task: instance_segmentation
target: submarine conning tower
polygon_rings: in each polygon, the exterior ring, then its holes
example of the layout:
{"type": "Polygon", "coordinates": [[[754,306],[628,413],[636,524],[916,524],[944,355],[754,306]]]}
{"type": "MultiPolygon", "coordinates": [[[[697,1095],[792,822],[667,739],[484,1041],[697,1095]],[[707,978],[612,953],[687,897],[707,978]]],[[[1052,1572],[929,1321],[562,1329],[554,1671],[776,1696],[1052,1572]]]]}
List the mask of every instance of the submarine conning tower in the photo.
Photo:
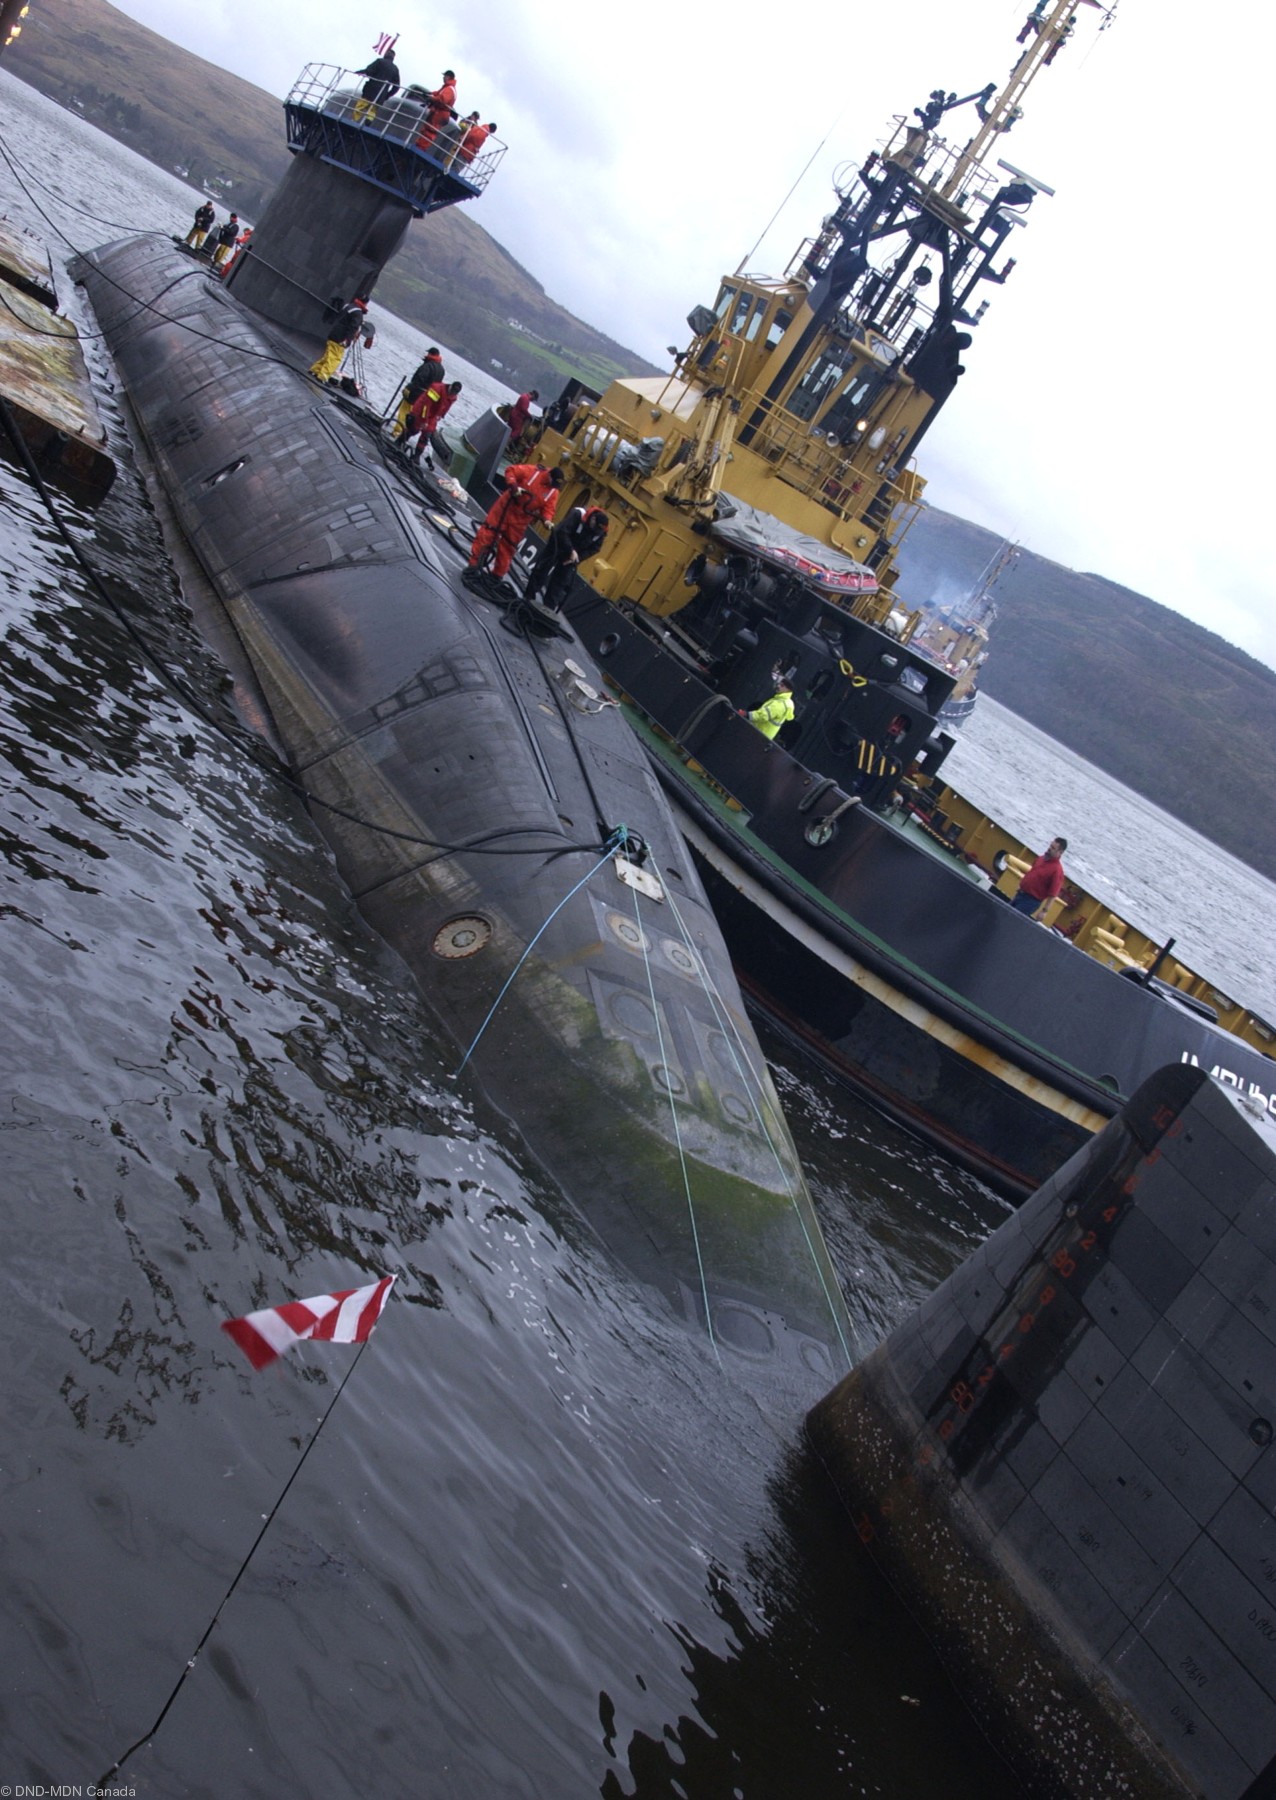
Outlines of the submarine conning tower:
{"type": "Polygon", "coordinates": [[[325,64],[309,64],[284,100],[288,145],[294,159],[253,231],[250,254],[239,258],[228,280],[238,300],[273,322],[322,341],[336,311],[357,294],[369,297],[383,269],[400,247],[412,220],[482,194],[506,148],[491,134],[469,161],[464,161],[458,126],[435,128],[429,93],[411,84],[370,106],[362,97],[363,75],[325,64]]]}

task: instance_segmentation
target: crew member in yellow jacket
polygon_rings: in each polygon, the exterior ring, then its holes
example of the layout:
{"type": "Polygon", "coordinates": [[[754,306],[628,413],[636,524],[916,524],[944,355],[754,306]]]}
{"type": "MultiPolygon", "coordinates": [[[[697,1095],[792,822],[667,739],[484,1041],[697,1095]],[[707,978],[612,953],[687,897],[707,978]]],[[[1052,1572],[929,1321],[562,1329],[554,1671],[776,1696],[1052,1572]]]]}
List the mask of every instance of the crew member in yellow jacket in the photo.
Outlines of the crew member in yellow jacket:
{"type": "Polygon", "coordinates": [[[777,692],[759,708],[747,714],[748,720],[769,739],[773,739],[782,725],[793,718],[795,713],[791,683],[782,677],[778,683],[777,692]]]}

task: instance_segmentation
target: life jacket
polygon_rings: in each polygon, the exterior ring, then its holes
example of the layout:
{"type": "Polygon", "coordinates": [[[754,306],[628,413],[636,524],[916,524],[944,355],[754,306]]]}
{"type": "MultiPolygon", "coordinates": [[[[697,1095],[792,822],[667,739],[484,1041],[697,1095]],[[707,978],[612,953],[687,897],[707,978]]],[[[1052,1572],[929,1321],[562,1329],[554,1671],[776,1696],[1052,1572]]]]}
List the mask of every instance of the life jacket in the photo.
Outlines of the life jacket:
{"type": "Polygon", "coordinates": [[[346,344],[352,343],[365,329],[366,304],[355,299],[345,307],[330,335],[330,341],[346,344]]]}
{"type": "Polygon", "coordinates": [[[422,361],[407,382],[405,392],[410,405],[419,399],[423,392],[428,388],[442,383],[445,371],[441,358],[427,358],[422,361]]]}
{"type": "Polygon", "coordinates": [[[769,739],[774,739],[781,726],[795,716],[795,711],[792,693],[781,691],[774,694],[763,706],[748,714],[750,721],[769,739]]]}
{"type": "Polygon", "coordinates": [[[447,83],[429,94],[429,121],[437,125],[450,116],[456,97],[456,86],[451,83],[447,83]]]}
{"type": "MultiPolygon", "coordinates": [[[[551,483],[549,470],[541,465],[510,465],[505,472],[506,490],[524,489],[524,496],[511,502],[508,510],[501,514],[503,533],[513,532],[517,520],[521,519],[520,535],[533,518],[539,518],[546,524],[551,524],[561,491],[551,483]]],[[[502,506],[502,501],[497,501],[496,506],[502,506]]]]}
{"type": "Polygon", "coordinates": [[[458,153],[459,160],[467,164],[472,161],[490,134],[489,129],[486,125],[475,123],[469,127],[461,143],[458,153]]]}

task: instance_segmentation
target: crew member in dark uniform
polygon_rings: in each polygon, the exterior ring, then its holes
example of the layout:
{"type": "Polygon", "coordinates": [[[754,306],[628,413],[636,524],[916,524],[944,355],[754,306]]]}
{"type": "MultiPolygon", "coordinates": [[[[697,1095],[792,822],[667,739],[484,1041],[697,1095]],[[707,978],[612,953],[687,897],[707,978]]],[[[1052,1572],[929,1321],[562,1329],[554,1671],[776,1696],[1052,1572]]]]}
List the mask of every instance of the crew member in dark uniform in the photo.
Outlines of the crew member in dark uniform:
{"type": "Polygon", "coordinates": [[[409,378],[401,396],[393,427],[393,433],[397,438],[403,434],[411,407],[429,387],[440,387],[444,380],[445,370],[438,347],[428,347],[424,358],[409,378]]]}
{"type": "Polygon", "coordinates": [[[552,530],[533,563],[526,589],[526,598],[533,599],[544,589],[544,606],[557,612],[567,596],[575,570],[602,547],[610,520],[602,509],[581,504],[571,508],[563,520],[552,530]]]}
{"type": "Polygon", "coordinates": [[[327,383],[339,368],[347,348],[362,335],[367,347],[371,347],[376,329],[367,318],[368,300],[357,295],[339,314],[331,330],[323,352],[308,371],[317,380],[327,383]]]}
{"type": "Polygon", "coordinates": [[[196,250],[200,249],[208,232],[215,222],[215,207],[206,200],[195,211],[193,224],[184,241],[188,245],[196,250]]]}
{"type": "Polygon", "coordinates": [[[240,224],[237,213],[231,212],[227,220],[223,223],[217,235],[216,248],[213,254],[213,267],[218,268],[232,255],[240,230],[240,224]]]}
{"type": "Polygon", "coordinates": [[[400,73],[391,53],[376,57],[365,69],[355,72],[368,77],[353,108],[353,120],[357,123],[365,122],[371,124],[376,118],[377,106],[396,91],[400,81],[400,73]]]}

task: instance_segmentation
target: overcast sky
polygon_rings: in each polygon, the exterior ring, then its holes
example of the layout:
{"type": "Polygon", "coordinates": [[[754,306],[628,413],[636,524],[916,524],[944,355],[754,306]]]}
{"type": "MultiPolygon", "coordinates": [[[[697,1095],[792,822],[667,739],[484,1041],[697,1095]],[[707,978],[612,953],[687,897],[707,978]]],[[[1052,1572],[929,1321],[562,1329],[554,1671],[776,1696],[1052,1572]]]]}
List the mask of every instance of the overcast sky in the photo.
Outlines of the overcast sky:
{"type": "MultiPolygon", "coordinates": [[[[1264,11],[1228,9],[1173,0],[1120,0],[1110,30],[1083,4],[1074,40],[1038,80],[1000,154],[1057,190],[1033,204],[1030,226],[1010,240],[1019,267],[992,303],[965,359],[968,372],[921,450],[929,499],[1073,567],[1106,575],[1187,614],[1276,668],[1276,619],[1266,543],[1268,440],[1275,381],[1265,300],[1270,31],[1264,11]]],[[[435,85],[445,66],[458,71],[458,106],[495,120],[510,152],[472,214],[570,310],[654,361],[688,338],[687,310],[714,297],[720,274],[739,265],[777,274],[831,206],[834,168],[861,161],[895,113],[909,113],[935,86],[964,95],[1006,75],[1019,52],[1013,39],[1032,0],[899,0],[884,10],[802,0],[760,13],[659,0],[615,10],[572,0],[537,7],[508,0],[439,0],[426,10],[391,0],[353,9],[346,0],[114,0],[130,16],[281,97],[308,61],[363,67],[380,32],[398,33],[402,79],[435,85]]],[[[974,129],[969,109],[958,127],[944,133],[960,142],[974,129]]]]}

